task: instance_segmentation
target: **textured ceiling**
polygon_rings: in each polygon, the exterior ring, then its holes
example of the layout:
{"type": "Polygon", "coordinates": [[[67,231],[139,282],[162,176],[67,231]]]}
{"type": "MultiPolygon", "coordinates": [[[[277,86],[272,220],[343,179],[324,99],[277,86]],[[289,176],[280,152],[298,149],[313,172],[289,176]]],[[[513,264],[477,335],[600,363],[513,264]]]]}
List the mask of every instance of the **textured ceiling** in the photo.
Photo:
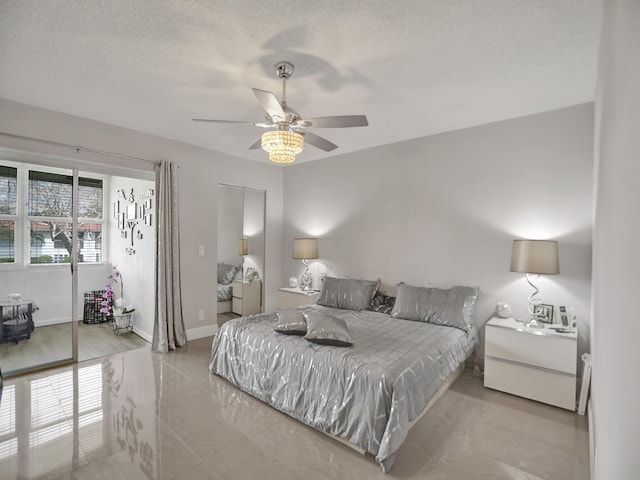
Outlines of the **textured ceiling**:
{"type": "Polygon", "coordinates": [[[268,163],[266,152],[247,149],[264,130],[251,126],[192,123],[191,117],[260,121],[265,117],[250,87],[272,91],[280,98],[282,88],[272,66],[282,59],[295,63],[295,73],[287,85],[287,102],[304,117],[366,114],[370,127],[311,130],[340,146],[329,154],[307,145],[297,161],[307,161],[432,134],[592,101],[594,97],[603,0],[350,0],[299,1],[167,0],[153,2],[146,0],[1,0],[0,5],[0,97],[113,124],[268,163]]]}

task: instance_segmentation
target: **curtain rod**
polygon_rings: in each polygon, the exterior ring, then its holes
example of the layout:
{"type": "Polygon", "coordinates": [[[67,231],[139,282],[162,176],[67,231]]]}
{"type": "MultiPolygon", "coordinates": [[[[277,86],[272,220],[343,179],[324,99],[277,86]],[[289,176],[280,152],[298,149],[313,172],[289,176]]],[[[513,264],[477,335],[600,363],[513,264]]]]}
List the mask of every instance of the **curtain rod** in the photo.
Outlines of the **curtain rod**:
{"type": "Polygon", "coordinates": [[[47,140],[31,137],[13,134],[0,131],[0,135],[17,139],[25,140],[50,145],[76,150],[77,153],[84,151],[97,154],[114,157],[125,159],[145,162],[160,165],[162,162],[145,159],[143,158],[126,155],[79,146],[47,140]]]}

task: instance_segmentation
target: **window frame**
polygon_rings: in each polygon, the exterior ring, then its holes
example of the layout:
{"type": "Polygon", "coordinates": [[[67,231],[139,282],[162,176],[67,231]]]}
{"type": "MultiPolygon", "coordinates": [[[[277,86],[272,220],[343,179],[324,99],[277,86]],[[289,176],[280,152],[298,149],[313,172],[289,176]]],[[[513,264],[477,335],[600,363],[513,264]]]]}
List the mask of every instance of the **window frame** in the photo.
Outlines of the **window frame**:
{"type": "MultiPolygon", "coordinates": [[[[69,263],[31,263],[31,221],[53,221],[61,223],[72,223],[73,217],[49,217],[28,214],[29,190],[29,171],[73,176],[71,168],[57,167],[37,164],[17,162],[1,158],[0,165],[17,168],[17,202],[15,215],[5,214],[0,214],[0,220],[14,220],[14,263],[0,263],[0,270],[7,270],[27,268],[50,268],[61,267],[68,268],[69,263]]],[[[77,217],[78,225],[88,224],[101,224],[101,238],[100,261],[78,262],[78,268],[85,268],[94,265],[104,266],[107,261],[108,243],[108,234],[109,222],[107,218],[107,191],[109,184],[108,176],[91,172],[83,171],[81,177],[89,179],[102,181],[102,207],[101,218],[77,217]]]]}

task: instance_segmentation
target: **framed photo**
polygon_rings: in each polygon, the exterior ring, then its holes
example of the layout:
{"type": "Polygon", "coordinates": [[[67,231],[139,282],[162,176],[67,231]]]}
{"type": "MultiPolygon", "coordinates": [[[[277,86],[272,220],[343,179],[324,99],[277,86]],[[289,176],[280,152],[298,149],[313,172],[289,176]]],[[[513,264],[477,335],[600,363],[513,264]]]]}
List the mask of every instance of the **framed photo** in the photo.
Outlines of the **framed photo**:
{"type": "Polygon", "coordinates": [[[137,205],[136,203],[132,203],[127,206],[127,219],[136,219],[137,217],[137,205]]]}
{"type": "Polygon", "coordinates": [[[123,212],[119,214],[118,219],[118,227],[121,231],[122,230],[125,228],[125,213],[123,212]]]}
{"type": "Polygon", "coordinates": [[[144,220],[144,224],[147,226],[152,226],[152,215],[150,212],[149,214],[145,215],[144,220]]]}
{"type": "Polygon", "coordinates": [[[545,304],[538,305],[534,306],[534,316],[539,320],[545,323],[553,323],[553,319],[554,307],[553,305],[545,304]]]}
{"type": "Polygon", "coordinates": [[[114,218],[118,218],[118,217],[120,213],[120,202],[118,201],[114,201],[113,206],[114,218]]]}
{"type": "Polygon", "coordinates": [[[147,199],[144,203],[145,209],[150,210],[152,205],[152,203],[151,199],[147,199]]]}

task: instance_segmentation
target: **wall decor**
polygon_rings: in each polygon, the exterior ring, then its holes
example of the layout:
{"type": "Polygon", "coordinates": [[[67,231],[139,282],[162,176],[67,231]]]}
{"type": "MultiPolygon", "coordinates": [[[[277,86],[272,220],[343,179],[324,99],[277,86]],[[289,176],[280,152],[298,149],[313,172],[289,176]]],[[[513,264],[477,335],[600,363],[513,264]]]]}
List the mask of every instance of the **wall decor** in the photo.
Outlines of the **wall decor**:
{"type": "Polygon", "coordinates": [[[131,245],[133,248],[134,242],[134,230],[136,226],[139,223],[135,220],[128,220],[127,223],[128,228],[131,230],[131,245]]]}
{"type": "Polygon", "coordinates": [[[154,195],[154,189],[148,189],[138,195],[140,201],[136,204],[134,188],[130,188],[128,195],[124,189],[120,189],[116,191],[116,196],[117,200],[113,202],[114,216],[117,220],[118,228],[121,232],[121,238],[126,239],[130,239],[130,247],[126,247],[126,252],[130,255],[135,254],[134,243],[134,239],[143,240],[143,233],[139,228],[136,233],[136,226],[143,224],[146,226],[152,226],[152,198],[154,195]],[[127,201],[127,204],[121,205],[121,201],[127,201]]]}
{"type": "Polygon", "coordinates": [[[137,205],[136,203],[132,203],[127,206],[127,219],[129,220],[136,219],[137,217],[137,205]]]}
{"type": "Polygon", "coordinates": [[[154,190],[150,188],[150,189],[147,190],[140,193],[139,198],[149,198],[154,196],[154,190]]]}

